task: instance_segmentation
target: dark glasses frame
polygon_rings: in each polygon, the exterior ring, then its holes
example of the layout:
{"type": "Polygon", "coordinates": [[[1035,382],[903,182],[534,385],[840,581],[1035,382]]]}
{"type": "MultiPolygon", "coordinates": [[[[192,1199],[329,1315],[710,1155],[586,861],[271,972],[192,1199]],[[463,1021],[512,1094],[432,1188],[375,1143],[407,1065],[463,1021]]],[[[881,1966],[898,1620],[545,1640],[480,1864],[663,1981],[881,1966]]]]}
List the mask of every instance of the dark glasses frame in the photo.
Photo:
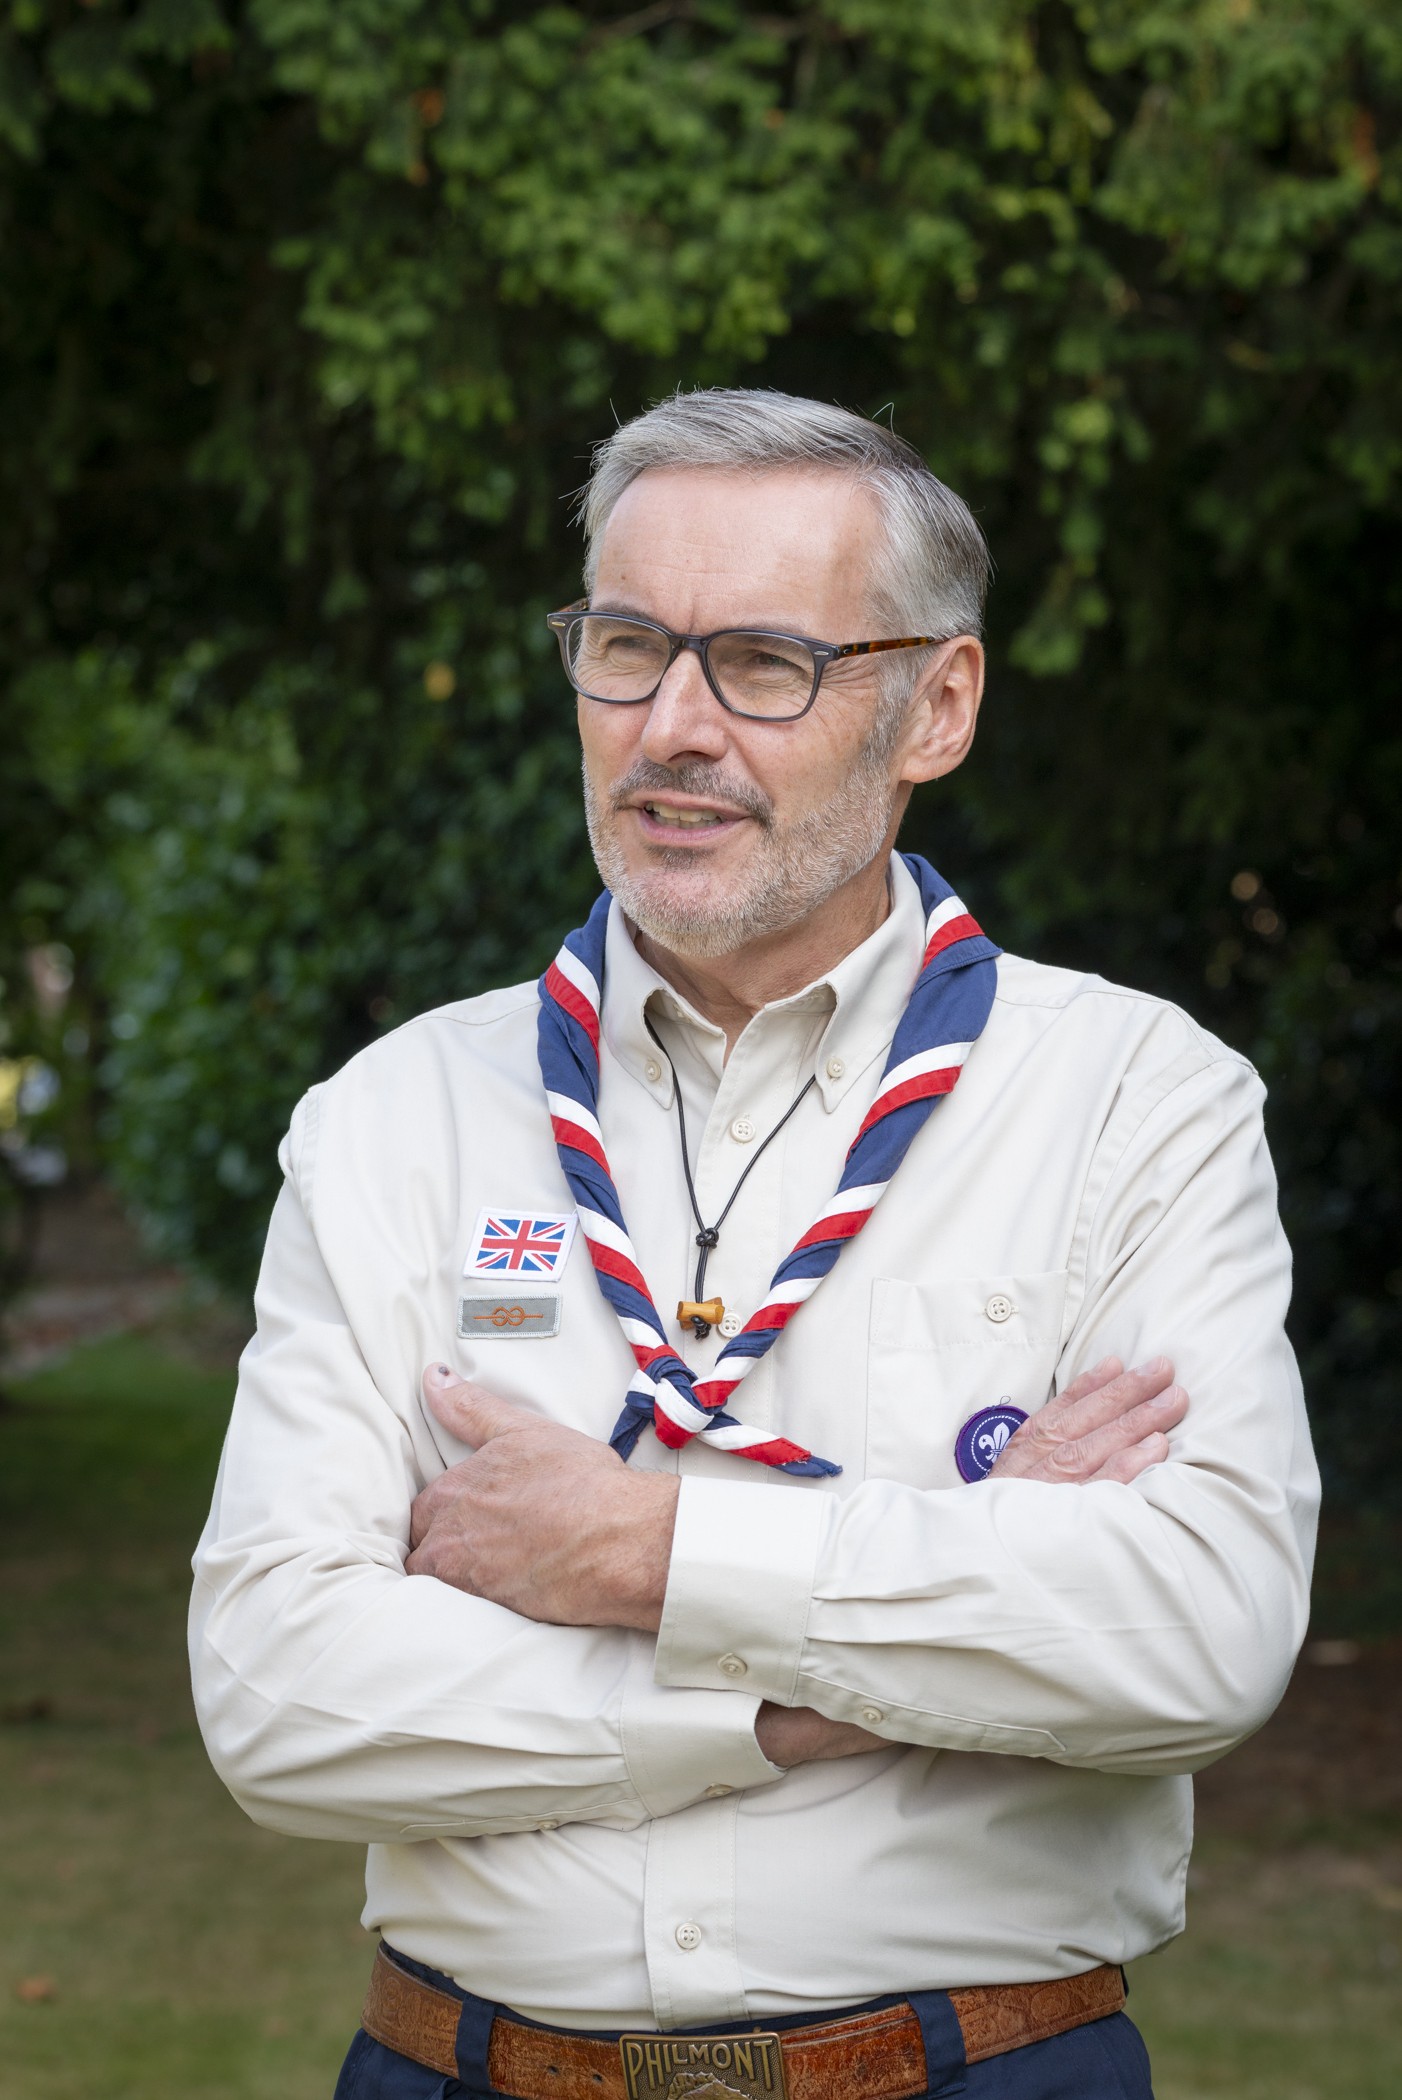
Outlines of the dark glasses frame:
{"type": "Polygon", "coordinates": [[[594,610],[586,597],[546,616],[546,624],[556,636],[565,670],[575,692],[600,704],[615,706],[641,705],[651,702],[679,655],[689,649],[698,655],[707,685],[724,709],[743,719],[770,722],[798,721],[813,708],[825,672],[838,660],[915,647],[939,646],[955,637],[924,635],[833,644],[804,635],[749,626],[721,629],[705,635],[681,635],[654,621],[636,615],[599,613],[599,617],[615,618],[660,635],[668,644],[668,657],[651,691],[625,700],[591,693],[577,683],[570,661],[570,635],[580,620],[594,610]],[[709,654],[711,644],[736,634],[756,635],[762,638],[798,644],[809,650],[814,660],[814,679],[804,707],[787,715],[755,714],[740,708],[727,698],[712,671],[709,654]]]}

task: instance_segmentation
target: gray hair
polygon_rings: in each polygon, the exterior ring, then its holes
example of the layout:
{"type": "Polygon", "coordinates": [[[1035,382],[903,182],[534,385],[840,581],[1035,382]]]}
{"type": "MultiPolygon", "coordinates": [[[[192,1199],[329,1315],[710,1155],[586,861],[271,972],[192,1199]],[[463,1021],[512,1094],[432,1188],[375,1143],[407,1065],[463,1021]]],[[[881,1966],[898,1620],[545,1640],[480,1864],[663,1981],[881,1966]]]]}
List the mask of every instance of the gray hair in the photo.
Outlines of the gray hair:
{"type": "Polygon", "coordinates": [[[603,530],[618,499],[633,480],[648,469],[734,467],[756,470],[801,466],[822,467],[845,473],[871,492],[885,527],[885,546],[875,559],[871,592],[872,614],[892,635],[920,633],[942,640],[961,634],[979,635],[991,564],[985,539],[968,506],[932,473],[913,446],[882,425],[839,407],[766,389],[715,388],[675,393],[619,427],[596,447],[578,511],[586,536],[585,585],[592,591],[603,530]]]}

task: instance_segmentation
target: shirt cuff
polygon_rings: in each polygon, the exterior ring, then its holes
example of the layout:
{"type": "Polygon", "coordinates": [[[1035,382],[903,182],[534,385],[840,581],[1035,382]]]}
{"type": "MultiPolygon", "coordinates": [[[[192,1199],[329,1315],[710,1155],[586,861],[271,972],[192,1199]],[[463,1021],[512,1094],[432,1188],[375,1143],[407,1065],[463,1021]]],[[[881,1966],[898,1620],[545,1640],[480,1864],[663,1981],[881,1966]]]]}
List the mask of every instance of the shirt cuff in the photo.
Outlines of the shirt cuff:
{"type": "Polygon", "coordinates": [[[682,1479],[665,1601],[656,1652],[656,1680],[663,1685],[749,1692],[786,1706],[793,1704],[821,1547],[835,1506],[827,1494],[699,1478],[682,1479]]]}
{"type": "Polygon", "coordinates": [[[760,1699],[728,1689],[723,1692],[658,1687],[646,1666],[632,1673],[622,1705],[620,1719],[624,1759],[637,1797],[650,1818],[665,1816],[705,1799],[712,1799],[778,1780],[784,1772],[765,1757],[754,1734],[760,1699]]]}

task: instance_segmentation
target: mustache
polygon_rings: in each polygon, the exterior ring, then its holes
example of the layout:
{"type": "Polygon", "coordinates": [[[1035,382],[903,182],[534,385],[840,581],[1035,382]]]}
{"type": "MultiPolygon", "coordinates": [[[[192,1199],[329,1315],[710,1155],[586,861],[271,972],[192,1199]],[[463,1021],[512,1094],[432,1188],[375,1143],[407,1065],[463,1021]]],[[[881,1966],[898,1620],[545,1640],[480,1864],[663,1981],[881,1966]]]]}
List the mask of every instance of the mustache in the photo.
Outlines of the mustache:
{"type": "Polygon", "coordinates": [[[722,767],[699,761],[668,767],[641,757],[610,787],[610,804],[615,811],[621,810],[631,797],[651,791],[660,792],[670,791],[720,801],[741,810],[767,830],[773,826],[773,802],[753,782],[728,775],[722,767]]]}

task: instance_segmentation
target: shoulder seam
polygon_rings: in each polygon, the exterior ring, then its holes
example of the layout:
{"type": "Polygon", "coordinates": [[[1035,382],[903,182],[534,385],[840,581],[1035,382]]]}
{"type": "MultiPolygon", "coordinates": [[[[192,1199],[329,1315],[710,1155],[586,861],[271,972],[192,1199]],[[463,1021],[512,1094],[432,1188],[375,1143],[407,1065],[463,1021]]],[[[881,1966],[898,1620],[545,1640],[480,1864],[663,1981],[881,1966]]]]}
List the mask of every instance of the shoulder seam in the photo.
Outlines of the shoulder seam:
{"type": "Polygon", "coordinates": [[[440,1019],[448,1024],[469,1027],[485,1026],[507,1015],[516,1013],[533,1004],[538,1004],[539,996],[536,985],[518,987],[506,987],[479,996],[485,999],[499,999],[503,1002],[487,1014],[475,1015],[462,1012],[457,1006],[432,1009],[404,1025],[412,1026],[440,1019]],[[512,1000],[508,995],[515,990],[519,995],[512,1000]]]}
{"type": "MultiPolygon", "coordinates": [[[[1176,1001],[1132,987],[1094,980],[1089,973],[1068,973],[1074,975],[1078,988],[1076,997],[1125,1001],[1151,1006],[1176,1017],[1185,1027],[1202,1053],[1206,1065],[1227,1062],[1239,1063],[1254,1072],[1256,1068],[1244,1054],[1214,1035],[1176,1001]]],[[[1022,997],[1011,996],[1000,988],[995,993],[995,1002],[1051,1012],[1066,1012],[1072,1002],[1070,998],[1022,997]]]]}

